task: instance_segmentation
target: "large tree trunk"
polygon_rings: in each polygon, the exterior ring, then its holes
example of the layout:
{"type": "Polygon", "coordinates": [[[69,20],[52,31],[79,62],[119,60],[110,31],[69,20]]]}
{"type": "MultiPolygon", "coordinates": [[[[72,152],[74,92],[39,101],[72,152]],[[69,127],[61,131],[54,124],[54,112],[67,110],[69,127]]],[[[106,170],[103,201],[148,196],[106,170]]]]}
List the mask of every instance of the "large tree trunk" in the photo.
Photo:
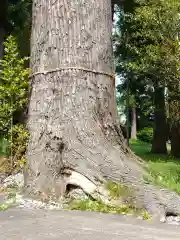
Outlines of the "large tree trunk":
{"type": "Polygon", "coordinates": [[[57,198],[66,193],[67,186],[74,185],[79,187],[94,198],[100,198],[104,201],[109,201],[106,185],[107,180],[124,183],[134,189],[137,200],[145,208],[153,213],[165,212],[166,206],[169,211],[180,212],[180,208],[176,204],[179,197],[168,192],[166,193],[150,185],[146,185],[142,180],[144,172],[142,166],[126,146],[124,140],[116,122],[115,79],[111,76],[113,67],[111,36],[112,27],[111,0],[81,0],[77,1],[71,0],[57,1],[33,0],[33,21],[31,51],[31,65],[33,74],[31,78],[31,92],[28,117],[28,127],[30,134],[30,139],[27,154],[27,167],[25,171],[25,189],[28,194],[37,194],[46,198],[54,196],[57,198]]]}
{"type": "Polygon", "coordinates": [[[137,139],[137,123],[136,108],[134,107],[132,108],[131,117],[131,139],[137,139]]]}
{"type": "Polygon", "coordinates": [[[165,100],[164,87],[156,87],[155,90],[154,98],[155,112],[154,133],[152,145],[152,153],[165,154],[167,153],[167,148],[166,144],[167,140],[167,127],[165,109],[165,100]]]}

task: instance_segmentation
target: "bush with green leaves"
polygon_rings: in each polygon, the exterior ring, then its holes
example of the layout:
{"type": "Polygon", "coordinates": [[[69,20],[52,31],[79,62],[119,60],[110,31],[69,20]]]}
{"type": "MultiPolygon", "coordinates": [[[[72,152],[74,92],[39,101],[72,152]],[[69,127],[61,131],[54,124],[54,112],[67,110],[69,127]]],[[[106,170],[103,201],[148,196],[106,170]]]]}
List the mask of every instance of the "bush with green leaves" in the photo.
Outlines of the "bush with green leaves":
{"type": "Polygon", "coordinates": [[[15,37],[9,36],[4,44],[4,58],[0,62],[1,67],[0,70],[0,135],[6,135],[12,126],[12,119],[15,112],[23,112],[28,100],[27,96],[28,90],[28,83],[29,69],[25,68],[25,63],[28,59],[27,57],[21,58],[19,54],[17,41],[15,37]]]}
{"type": "Polygon", "coordinates": [[[10,131],[8,136],[9,142],[9,146],[8,151],[9,155],[12,155],[12,161],[13,167],[18,168],[18,169],[23,167],[24,166],[26,162],[24,157],[26,150],[29,137],[29,133],[26,128],[23,124],[16,124],[18,125],[14,125],[11,132],[10,131]]]}
{"type": "Polygon", "coordinates": [[[150,128],[146,127],[141,130],[137,132],[137,136],[139,140],[144,141],[142,142],[152,143],[153,137],[153,128],[150,128]]]}

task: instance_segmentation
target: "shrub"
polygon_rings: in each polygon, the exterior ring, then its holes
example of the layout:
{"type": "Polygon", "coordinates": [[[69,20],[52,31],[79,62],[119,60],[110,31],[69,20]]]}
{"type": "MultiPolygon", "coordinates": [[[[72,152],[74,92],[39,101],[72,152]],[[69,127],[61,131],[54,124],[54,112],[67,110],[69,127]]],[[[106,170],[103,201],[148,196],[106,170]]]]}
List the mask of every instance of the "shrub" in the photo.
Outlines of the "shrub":
{"type": "Polygon", "coordinates": [[[8,136],[9,142],[9,155],[12,155],[12,163],[14,168],[18,168],[19,169],[23,167],[24,166],[26,162],[24,157],[26,150],[29,137],[29,134],[27,130],[23,124],[18,124],[13,127],[11,133],[10,131],[8,136]]]}
{"type": "Polygon", "coordinates": [[[151,143],[153,139],[153,128],[151,128],[145,127],[145,128],[139,131],[138,131],[137,135],[138,139],[144,142],[151,143]]]}
{"type": "Polygon", "coordinates": [[[18,51],[18,46],[15,37],[9,36],[4,44],[5,48],[4,49],[4,56],[3,60],[0,60],[1,69],[0,70],[0,131],[1,135],[7,135],[8,132],[12,125],[13,115],[16,111],[20,112],[22,111],[26,105],[28,100],[27,96],[28,88],[29,84],[28,83],[29,69],[25,68],[25,63],[29,58],[21,58],[18,51]]]}

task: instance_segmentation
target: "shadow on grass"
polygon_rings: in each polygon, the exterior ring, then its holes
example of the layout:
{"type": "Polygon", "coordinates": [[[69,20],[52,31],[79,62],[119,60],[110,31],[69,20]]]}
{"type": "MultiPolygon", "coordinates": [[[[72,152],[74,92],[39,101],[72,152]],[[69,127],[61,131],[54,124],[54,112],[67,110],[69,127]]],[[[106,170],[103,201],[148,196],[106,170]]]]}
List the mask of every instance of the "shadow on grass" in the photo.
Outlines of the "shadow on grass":
{"type": "Polygon", "coordinates": [[[132,151],[134,151],[136,155],[140,157],[145,161],[147,162],[149,167],[148,169],[150,174],[150,178],[145,180],[156,184],[162,186],[160,187],[165,187],[177,192],[178,193],[180,193],[180,159],[175,158],[169,154],[165,155],[157,154],[153,154],[149,151],[151,151],[151,144],[143,142],[136,140],[138,141],[131,141],[131,147],[132,151]]]}
{"type": "Polygon", "coordinates": [[[170,153],[166,154],[155,154],[151,153],[151,144],[149,143],[143,142],[138,140],[134,140],[130,142],[130,146],[132,150],[136,155],[140,157],[146,161],[152,161],[156,162],[158,161],[163,162],[172,161],[180,164],[180,159],[173,157],[170,153]]]}

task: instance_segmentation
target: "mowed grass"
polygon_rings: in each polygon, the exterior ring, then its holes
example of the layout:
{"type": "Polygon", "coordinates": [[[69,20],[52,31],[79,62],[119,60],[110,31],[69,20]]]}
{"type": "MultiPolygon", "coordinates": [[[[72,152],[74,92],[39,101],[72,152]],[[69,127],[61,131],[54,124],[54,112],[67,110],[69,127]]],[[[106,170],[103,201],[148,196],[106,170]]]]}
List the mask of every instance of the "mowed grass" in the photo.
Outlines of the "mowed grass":
{"type": "Polygon", "coordinates": [[[162,187],[168,188],[180,194],[180,159],[177,159],[173,157],[169,154],[167,155],[153,154],[149,151],[151,151],[151,144],[150,144],[143,142],[136,140],[138,141],[131,141],[131,148],[136,154],[147,162],[149,167],[150,178],[144,180],[148,181],[152,181],[156,184],[161,186],[162,187]]]}

